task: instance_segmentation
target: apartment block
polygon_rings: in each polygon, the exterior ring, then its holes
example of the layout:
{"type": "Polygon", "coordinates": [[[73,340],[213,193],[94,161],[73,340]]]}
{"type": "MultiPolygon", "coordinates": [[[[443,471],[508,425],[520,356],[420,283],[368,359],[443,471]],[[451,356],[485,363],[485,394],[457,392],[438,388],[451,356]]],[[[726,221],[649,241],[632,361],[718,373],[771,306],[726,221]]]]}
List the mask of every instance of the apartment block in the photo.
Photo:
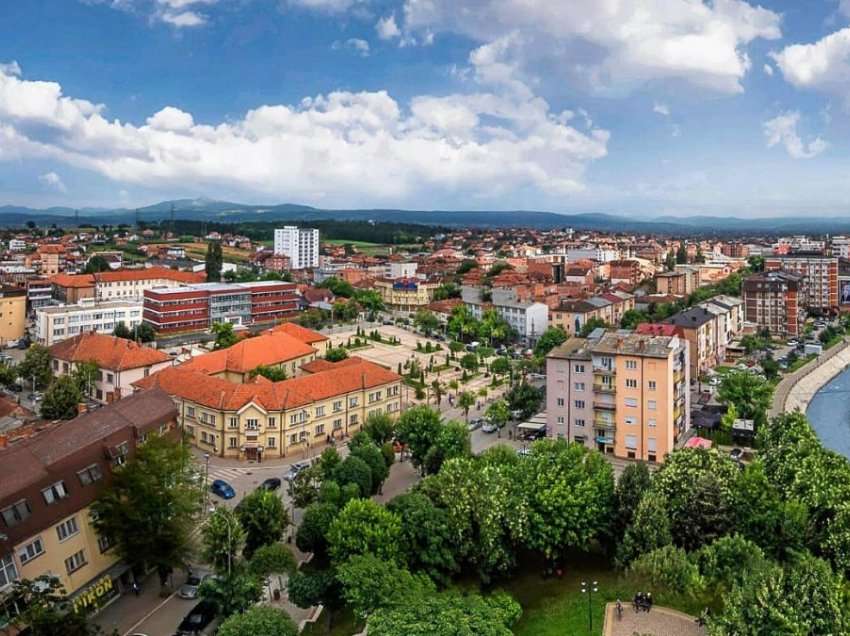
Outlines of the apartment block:
{"type": "Polygon", "coordinates": [[[204,273],[184,272],[161,267],[151,267],[142,269],[108,271],[94,274],[58,274],[50,278],[53,288],[53,297],[62,302],[72,304],[87,298],[93,298],[100,301],[141,299],[146,290],[165,287],[175,287],[205,281],[204,273]]]}
{"type": "Polygon", "coordinates": [[[99,303],[90,298],[71,305],[45,306],[36,310],[35,326],[36,330],[36,340],[39,344],[50,346],[57,342],[85,333],[93,332],[106,335],[111,334],[116,326],[122,322],[131,330],[141,324],[143,307],[142,302],[138,300],[115,301],[99,303]]]}
{"type": "Polygon", "coordinates": [[[663,323],[673,325],[681,329],[689,346],[690,375],[695,378],[718,365],[722,360],[718,344],[720,343],[719,328],[715,314],[704,307],[696,306],[673,315],[663,323]]]}
{"type": "Polygon", "coordinates": [[[490,301],[485,301],[480,287],[464,286],[462,290],[462,299],[464,303],[470,310],[473,316],[480,319],[487,309],[492,308],[516,331],[520,338],[526,341],[534,341],[547,329],[549,322],[549,309],[546,304],[530,300],[519,300],[515,290],[511,288],[494,288],[491,292],[490,301]]]}
{"type": "Polygon", "coordinates": [[[839,301],[838,276],[838,257],[820,254],[804,253],[791,253],[784,255],[765,258],[765,271],[783,271],[799,275],[805,278],[805,285],[802,293],[798,298],[801,308],[823,313],[838,311],[839,301]]]}
{"type": "Polygon", "coordinates": [[[314,268],[319,266],[320,234],[318,229],[300,228],[296,226],[287,226],[274,230],[274,254],[288,257],[290,266],[294,270],[308,268],[314,268]]]}
{"type": "Polygon", "coordinates": [[[0,286],[0,347],[11,341],[16,341],[24,336],[26,329],[26,309],[27,293],[24,288],[8,286],[0,286]]]}
{"type": "Polygon", "coordinates": [[[298,309],[298,298],[295,284],[277,281],[260,281],[245,283],[205,283],[152,289],[144,291],[143,320],[159,332],[193,331],[207,329],[214,323],[228,322],[238,325],[248,325],[257,323],[270,322],[292,316],[298,309]]]}
{"type": "Polygon", "coordinates": [[[547,359],[547,436],[570,440],[618,457],[660,463],[674,447],[677,439],[690,427],[688,344],[677,336],[646,335],[618,331],[605,333],[598,338],[572,338],[551,352],[547,359]]]}
{"type": "Polygon", "coordinates": [[[657,293],[667,295],[686,296],[694,292],[700,285],[699,269],[688,267],[677,267],[675,271],[669,272],[664,272],[657,274],[655,278],[656,282],[657,293]]]}
{"type": "Polygon", "coordinates": [[[16,580],[51,575],[59,579],[73,606],[93,611],[130,587],[133,577],[127,566],[120,562],[108,537],[98,536],[91,520],[90,506],[111,480],[113,472],[134,455],[138,446],[152,433],[167,433],[174,429],[177,411],[170,397],[162,391],[149,391],[70,420],[46,426],[11,443],[0,435],[0,601],[16,580]]]}
{"type": "Polygon", "coordinates": [[[755,325],[760,329],[767,329],[775,337],[795,337],[801,334],[805,313],[800,299],[806,296],[806,280],[802,275],[781,271],[766,271],[746,278],[743,282],[744,319],[748,323],[755,325]]]}

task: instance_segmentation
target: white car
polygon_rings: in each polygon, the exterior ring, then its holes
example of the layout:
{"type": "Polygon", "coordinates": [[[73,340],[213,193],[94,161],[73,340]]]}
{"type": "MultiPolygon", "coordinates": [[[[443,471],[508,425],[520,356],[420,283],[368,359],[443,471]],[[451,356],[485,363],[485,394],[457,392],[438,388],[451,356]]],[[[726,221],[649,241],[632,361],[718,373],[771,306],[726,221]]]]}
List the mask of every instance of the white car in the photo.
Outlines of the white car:
{"type": "Polygon", "coordinates": [[[488,421],[484,423],[481,430],[485,433],[493,433],[497,431],[498,430],[497,426],[493,423],[488,421]]]}

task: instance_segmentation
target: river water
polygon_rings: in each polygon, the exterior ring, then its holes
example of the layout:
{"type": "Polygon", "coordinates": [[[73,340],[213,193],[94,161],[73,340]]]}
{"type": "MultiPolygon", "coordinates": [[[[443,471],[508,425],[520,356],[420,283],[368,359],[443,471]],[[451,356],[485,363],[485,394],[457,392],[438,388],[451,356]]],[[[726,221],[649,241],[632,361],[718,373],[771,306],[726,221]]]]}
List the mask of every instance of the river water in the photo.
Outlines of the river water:
{"type": "Polygon", "coordinates": [[[850,366],[840,373],[818,391],[809,404],[807,414],[809,421],[825,446],[850,458],[850,366]]]}

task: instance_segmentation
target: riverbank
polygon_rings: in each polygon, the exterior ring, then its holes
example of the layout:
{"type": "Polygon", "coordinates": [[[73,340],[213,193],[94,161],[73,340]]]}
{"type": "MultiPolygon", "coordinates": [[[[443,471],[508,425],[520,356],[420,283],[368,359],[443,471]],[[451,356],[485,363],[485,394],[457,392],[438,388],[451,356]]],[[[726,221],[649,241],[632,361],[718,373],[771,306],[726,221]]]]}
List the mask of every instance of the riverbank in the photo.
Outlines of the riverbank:
{"type": "Polygon", "coordinates": [[[783,378],[775,389],[773,403],[769,413],[770,417],[798,409],[805,413],[809,403],[820,388],[826,384],[850,365],[850,342],[846,336],[843,343],[836,345],[815,360],[783,378]]]}

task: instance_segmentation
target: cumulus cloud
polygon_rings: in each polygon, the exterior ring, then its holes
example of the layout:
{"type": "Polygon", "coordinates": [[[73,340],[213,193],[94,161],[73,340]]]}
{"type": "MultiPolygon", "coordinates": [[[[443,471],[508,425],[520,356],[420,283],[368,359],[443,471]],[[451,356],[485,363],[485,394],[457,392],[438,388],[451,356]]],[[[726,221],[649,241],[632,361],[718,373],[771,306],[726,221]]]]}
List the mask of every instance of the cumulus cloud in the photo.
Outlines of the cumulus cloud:
{"type": "Polygon", "coordinates": [[[670,113],[669,107],[663,103],[655,102],[653,108],[653,112],[662,116],[669,117],[670,113]]]}
{"type": "Polygon", "coordinates": [[[607,155],[608,132],[598,127],[580,131],[571,125],[572,112],[555,112],[520,81],[510,78],[499,55],[486,51],[471,59],[477,92],[440,96],[420,95],[404,106],[384,91],[356,92],[339,91],[304,99],[296,105],[262,105],[233,120],[215,124],[199,123],[187,112],[169,105],[149,117],[142,126],[105,117],[105,106],[64,95],[60,84],[0,72],[0,160],[37,157],[91,171],[113,180],[120,187],[139,185],[149,188],[244,193],[333,204],[405,202],[431,200],[441,195],[497,198],[509,193],[522,192],[553,200],[582,190],[586,165],[607,155]]]}
{"type": "Polygon", "coordinates": [[[352,38],[343,42],[339,41],[335,41],[332,45],[333,50],[349,49],[362,57],[368,57],[370,53],[370,46],[368,41],[357,38],[352,38]]]}
{"type": "Polygon", "coordinates": [[[765,63],[767,64],[764,64],[763,69],[764,73],[769,76],[773,76],[774,72],[774,71],[773,67],[769,64],[765,63]]]}
{"type": "Polygon", "coordinates": [[[622,91],[651,80],[680,79],[721,92],[734,93],[742,91],[741,81],[751,65],[745,46],[757,39],[778,39],[781,35],[779,14],[741,0],[646,0],[642,2],[605,2],[598,0],[575,0],[556,2],[549,0],[405,0],[403,32],[456,32],[486,44],[518,31],[531,43],[526,52],[532,58],[558,62],[565,71],[587,82],[591,88],[601,91],[622,91]]]}
{"type": "Polygon", "coordinates": [[[789,45],[780,51],[770,54],[780,69],[786,81],[799,88],[811,89],[841,97],[850,105],[850,26],[828,35],[814,43],[789,45]]]}
{"type": "Polygon", "coordinates": [[[8,63],[0,63],[0,72],[10,76],[20,76],[22,71],[18,63],[14,60],[8,63]]]}
{"type": "Polygon", "coordinates": [[[305,9],[316,10],[331,13],[339,13],[347,10],[362,2],[360,0],[288,0],[288,4],[305,9]]]}
{"type": "Polygon", "coordinates": [[[161,22],[177,28],[190,28],[205,25],[208,21],[207,15],[199,11],[200,7],[217,4],[220,0],[81,0],[87,4],[99,4],[108,6],[114,9],[147,15],[154,22],[161,22]]]}
{"type": "Polygon", "coordinates": [[[62,193],[67,193],[67,188],[61,178],[57,173],[51,171],[41,175],[38,178],[39,182],[46,188],[52,190],[62,193]]]}
{"type": "Polygon", "coordinates": [[[770,148],[780,144],[784,146],[789,156],[795,159],[812,159],[828,148],[828,143],[819,136],[807,143],[803,141],[798,133],[797,128],[801,117],[799,111],[789,111],[763,123],[763,129],[767,142],[767,146],[770,148]]]}
{"type": "Polygon", "coordinates": [[[390,15],[379,19],[375,26],[379,38],[383,40],[390,40],[401,36],[401,32],[396,22],[395,15],[394,13],[390,15]]]}

